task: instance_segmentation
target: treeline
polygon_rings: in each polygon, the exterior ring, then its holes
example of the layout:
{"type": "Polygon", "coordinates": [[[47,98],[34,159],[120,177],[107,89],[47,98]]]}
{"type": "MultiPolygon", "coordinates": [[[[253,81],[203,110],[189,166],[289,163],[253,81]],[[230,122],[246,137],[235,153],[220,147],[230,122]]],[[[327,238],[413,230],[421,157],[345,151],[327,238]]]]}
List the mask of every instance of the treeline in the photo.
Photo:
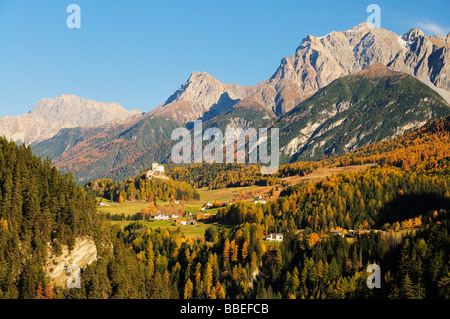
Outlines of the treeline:
{"type": "Polygon", "coordinates": [[[276,176],[282,178],[282,177],[297,176],[304,176],[311,173],[316,169],[318,168],[322,168],[323,166],[322,162],[295,162],[297,163],[293,163],[280,166],[276,176]]]}
{"type": "Polygon", "coordinates": [[[274,185],[277,181],[276,176],[268,175],[261,175],[259,165],[253,164],[248,165],[235,163],[218,163],[206,164],[194,164],[187,166],[181,166],[167,165],[166,173],[173,179],[179,181],[184,181],[192,185],[196,188],[201,188],[206,187],[209,189],[218,189],[230,187],[238,187],[258,185],[259,186],[269,186],[274,185]]]}
{"type": "Polygon", "coordinates": [[[30,147],[18,146],[14,142],[9,142],[4,138],[0,138],[0,298],[34,298],[37,290],[51,294],[50,282],[43,269],[48,253],[61,254],[63,245],[67,245],[70,249],[74,247],[76,237],[85,236],[99,237],[96,228],[97,221],[95,202],[85,191],[77,186],[70,174],[62,175],[51,164],[49,160],[42,160],[32,154],[30,147]],[[50,251],[46,248],[49,243],[50,251]]]}
{"type": "Polygon", "coordinates": [[[116,202],[122,202],[126,200],[141,200],[156,201],[158,198],[164,201],[175,200],[180,200],[201,199],[196,189],[186,182],[181,181],[153,179],[151,180],[146,178],[146,174],[142,173],[134,178],[128,178],[118,183],[115,182],[110,179],[97,180],[89,183],[84,186],[85,190],[89,193],[97,197],[101,197],[116,202]]]}

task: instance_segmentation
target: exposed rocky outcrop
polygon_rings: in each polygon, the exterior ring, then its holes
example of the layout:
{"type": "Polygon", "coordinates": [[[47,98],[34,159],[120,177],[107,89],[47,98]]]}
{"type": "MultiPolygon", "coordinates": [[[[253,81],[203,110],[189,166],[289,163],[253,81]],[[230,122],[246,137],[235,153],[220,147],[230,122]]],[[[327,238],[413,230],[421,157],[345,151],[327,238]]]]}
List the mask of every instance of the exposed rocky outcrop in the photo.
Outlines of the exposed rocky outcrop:
{"type": "Polygon", "coordinates": [[[66,285],[66,281],[68,277],[67,271],[67,267],[71,265],[75,265],[75,268],[83,269],[88,265],[97,259],[97,249],[94,241],[90,238],[77,238],[73,250],[69,251],[67,246],[63,246],[61,255],[55,256],[49,245],[49,255],[45,269],[51,280],[52,285],[61,287],[66,285]]]}

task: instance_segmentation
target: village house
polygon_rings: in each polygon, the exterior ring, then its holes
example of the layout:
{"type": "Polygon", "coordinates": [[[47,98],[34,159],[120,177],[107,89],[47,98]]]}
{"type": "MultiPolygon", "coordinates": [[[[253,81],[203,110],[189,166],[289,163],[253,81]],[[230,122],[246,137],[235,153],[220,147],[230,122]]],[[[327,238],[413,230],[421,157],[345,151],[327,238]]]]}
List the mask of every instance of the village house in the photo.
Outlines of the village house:
{"type": "Polygon", "coordinates": [[[98,202],[98,206],[107,207],[109,207],[109,205],[102,202],[100,202],[99,204],[98,202]]]}
{"type": "Polygon", "coordinates": [[[272,241],[281,242],[283,241],[283,234],[279,233],[270,233],[272,234],[267,235],[264,240],[268,241],[272,241]]]}
{"type": "Polygon", "coordinates": [[[184,220],[178,221],[178,224],[181,225],[197,225],[197,221],[192,219],[188,219],[190,220],[184,220]]]}
{"type": "Polygon", "coordinates": [[[344,237],[344,233],[342,229],[337,229],[339,230],[331,230],[329,233],[332,235],[344,237]]]}
{"type": "Polygon", "coordinates": [[[261,193],[259,196],[254,199],[254,203],[257,204],[265,204],[267,203],[266,199],[261,196],[261,193]]]}
{"type": "Polygon", "coordinates": [[[150,218],[154,220],[169,220],[169,216],[167,215],[159,214],[157,215],[152,215],[150,218]]]}

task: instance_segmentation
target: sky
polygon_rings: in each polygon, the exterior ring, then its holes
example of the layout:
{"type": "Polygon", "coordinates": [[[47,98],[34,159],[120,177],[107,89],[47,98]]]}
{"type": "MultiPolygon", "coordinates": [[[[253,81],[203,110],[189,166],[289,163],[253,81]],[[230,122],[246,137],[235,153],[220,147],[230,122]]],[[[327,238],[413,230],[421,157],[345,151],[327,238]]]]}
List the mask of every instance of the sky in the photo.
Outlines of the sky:
{"type": "Polygon", "coordinates": [[[333,1],[241,0],[158,1],[148,0],[0,0],[0,117],[27,114],[41,98],[54,98],[63,94],[72,94],[97,101],[118,103],[128,110],[137,109],[146,112],[163,102],[186,81],[192,71],[206,72],[225,83],[233,82],[242,85],[252,85],[267,79],[275,72],[283,57],[291,56],[306,35],[323,36],[332,31],[343,31],[367,20],[371,12],[366,11],[369,4],[378,4],[381,10],[381,27],[402,34],[414,27],[422,29],[426,35],[450,33],[450,0],[427,1],[419,0],[380,1],[376,0],[333,1]],[[67,19],[74,12],[66,10],[71,3],[80,7],[80,28],[68,28],[67,19]]]}

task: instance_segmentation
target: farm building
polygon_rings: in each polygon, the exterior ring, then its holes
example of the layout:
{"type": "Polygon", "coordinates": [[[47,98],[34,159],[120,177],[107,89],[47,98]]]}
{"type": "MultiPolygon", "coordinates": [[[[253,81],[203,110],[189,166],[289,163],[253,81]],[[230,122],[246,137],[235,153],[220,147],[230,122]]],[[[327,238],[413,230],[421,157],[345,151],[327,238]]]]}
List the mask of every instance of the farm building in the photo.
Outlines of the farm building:
{"type": "Polygon", "coordinates": [[[269,241],[271,241],[282,242],[284,237],[283,238],[283,234],[279,233],[272,233],[268,235],[267,235],[264,240],[269,241]]]}

